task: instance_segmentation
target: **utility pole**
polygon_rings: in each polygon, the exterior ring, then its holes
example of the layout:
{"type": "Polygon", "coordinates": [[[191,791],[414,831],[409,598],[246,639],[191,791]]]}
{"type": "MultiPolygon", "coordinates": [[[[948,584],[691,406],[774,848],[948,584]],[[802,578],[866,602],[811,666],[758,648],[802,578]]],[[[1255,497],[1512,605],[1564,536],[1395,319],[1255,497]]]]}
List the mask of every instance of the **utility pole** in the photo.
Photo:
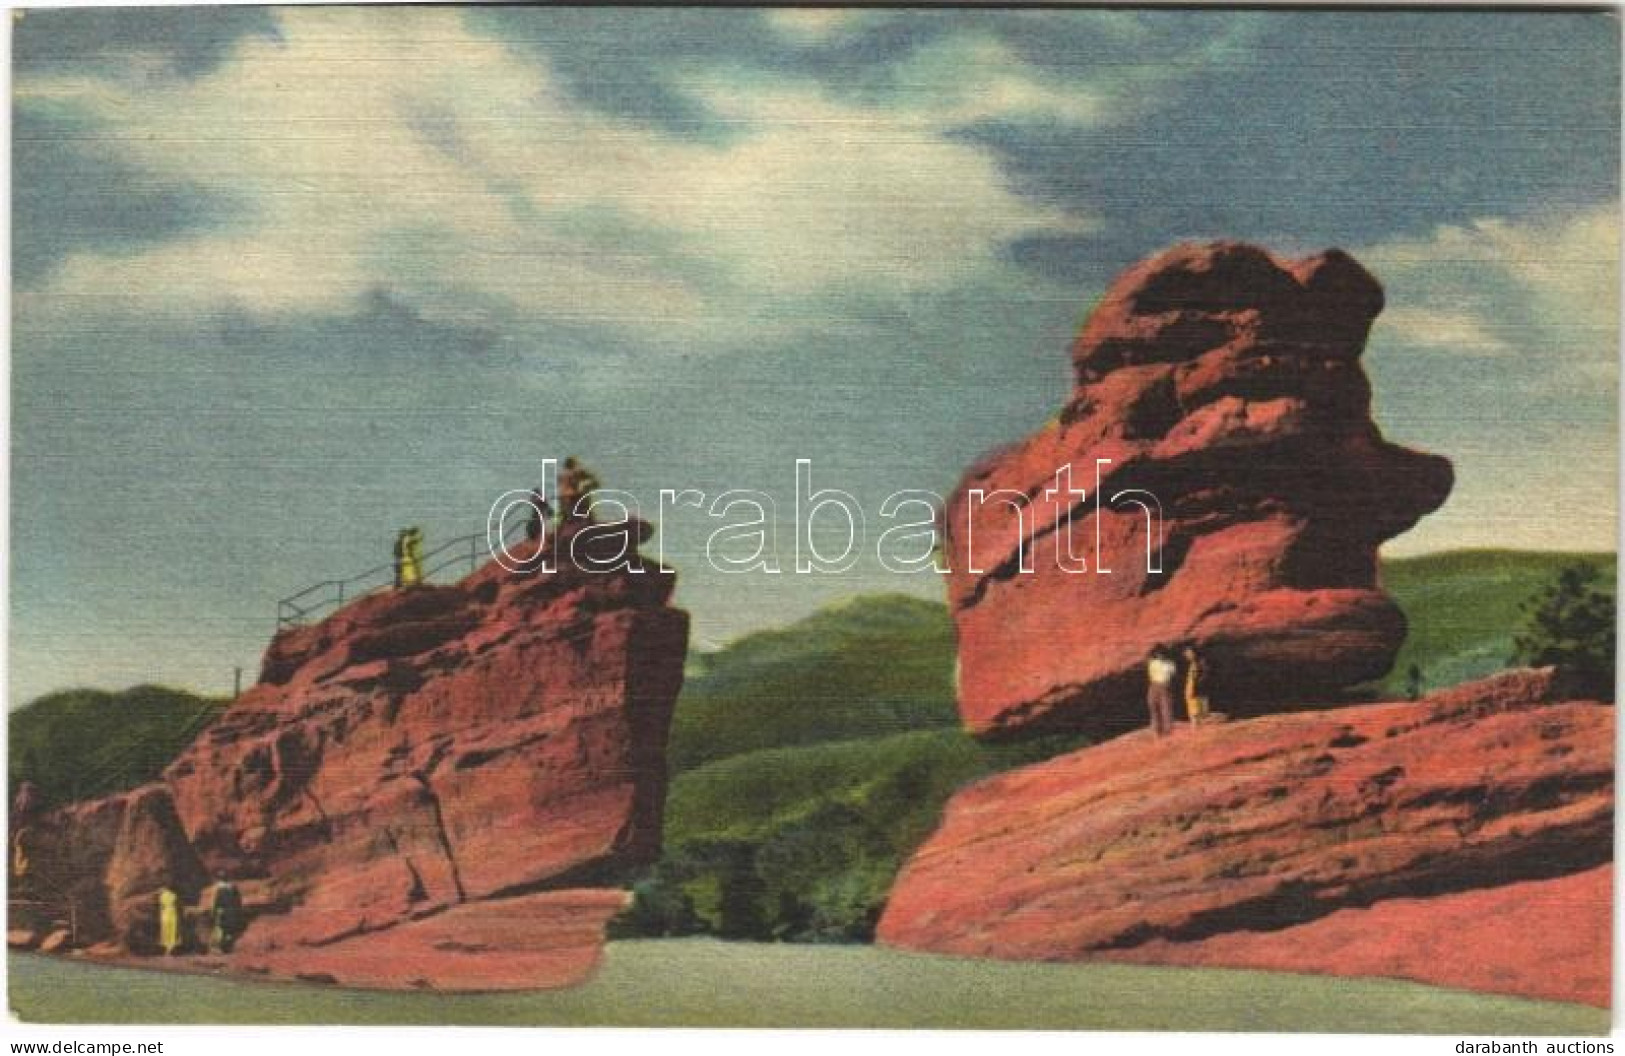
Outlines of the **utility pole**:
{"type": "Polygon", "coordinates": [[[241,666],[235,666],[234,689],[233,698],[234,700],[241,695],[241,688],[242,674],[243,670],[241,666]]]}

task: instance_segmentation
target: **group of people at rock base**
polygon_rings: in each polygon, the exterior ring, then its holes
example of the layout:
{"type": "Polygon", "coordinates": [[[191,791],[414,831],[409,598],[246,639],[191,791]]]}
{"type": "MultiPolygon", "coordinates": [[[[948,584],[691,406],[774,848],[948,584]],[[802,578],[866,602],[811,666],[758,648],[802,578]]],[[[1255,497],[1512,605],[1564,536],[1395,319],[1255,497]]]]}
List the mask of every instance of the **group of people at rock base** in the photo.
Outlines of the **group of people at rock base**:
{"type": "MultiPolygon", "coordinates": [[[[205,892],[204,901],[206,906],[209,929],[206,939],[201,940],[208,950],[229,954],[248,923],[240,891],[232,882],[222,876],[205,892]]],[[[158,891],[158,945],[165,955],[173,955],[184,945],[183,928],[184,907],[177,892],[167,886],[158,891]]]]}
{"type": "Polygon", "coordinates": [[[1166,736],[1173,731],[1176,687],[1181,681],[1180,676],[1183,665],[1183,694],[1187,720],[1194,726],[1202,724],[1210,715],[1210,702],[1207,692],[1207,666],[1193,645],[1187,644],[1178,650],[1160,642],[1151,650],[1147,661],[1148,703],[1151,727],[1156,737],[1166,736]]]}

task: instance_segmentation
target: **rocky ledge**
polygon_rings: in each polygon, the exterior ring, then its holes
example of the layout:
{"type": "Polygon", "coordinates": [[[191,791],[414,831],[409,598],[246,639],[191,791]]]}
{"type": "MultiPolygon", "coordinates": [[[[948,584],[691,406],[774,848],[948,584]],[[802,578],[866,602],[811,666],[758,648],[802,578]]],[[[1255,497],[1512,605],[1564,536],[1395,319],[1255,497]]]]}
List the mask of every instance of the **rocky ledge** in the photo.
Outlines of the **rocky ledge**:
{"type": "Polygon", "coordinates": [[[1446,985],[1607,1005],[1615,720],[1612,705],[1576,698],[1551,669],[1514,672],[1410,702],[1349,706],[1177,729],[1169,739],[1138,732],[983,781],[952,797],[940,828],[904,867],[878,929],[881,942],[908,949],[1012,959],[1091,960],[1262,967],[1345,975],[1381,974],[1446,985]]]}

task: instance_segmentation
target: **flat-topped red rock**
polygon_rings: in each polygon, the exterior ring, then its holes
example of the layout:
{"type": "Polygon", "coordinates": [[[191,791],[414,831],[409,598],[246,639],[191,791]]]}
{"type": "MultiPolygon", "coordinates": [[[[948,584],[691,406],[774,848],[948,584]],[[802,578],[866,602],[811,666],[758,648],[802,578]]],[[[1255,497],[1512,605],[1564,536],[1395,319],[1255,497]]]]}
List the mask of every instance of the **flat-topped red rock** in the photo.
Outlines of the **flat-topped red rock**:
{"type": "MultiPolygon", "coordinates": [[[[110,938],[136,949],[153,943],[157,889],[168,884],[194,902],[208,872],[237,880],[256,913],[234,957],[296,975],[312,950],[339,981],[384,986],[393,975],[376,957],[409,957],[414,972],[433,981],[444,975],[441,927],[417,923],[456,908],[458,921],[481,920],[483,945],[502,986],[524,986],[523,965],[545,961],[546,935],[569,933],[572,947],[582,947],[580,928],[514,929],[515,950],[503,950],[502,907],[461,909],[498,898],[523,917],[534,893],[612,885],[658,856],[666,781],[665,746],[686,656],[688,615],[668,604],[676,575],[645,561],[645,571],[590,572],[561,559],[555,572],[511,572],[494,561],[453,586],[427,586],[366,596],[314,625],[283,630],[266,651],[262,676],[168,768],[160,782],[112,800],[67,808],[38,825],[38,871],[44,880],[62,872],[88,907],[82,945],[110,938]]],[[[605,891],[602,898],[548,903],[554,917],[591,902],[582,923],[596,934],[622,896],[605,891]]],[[[596,956],[577,951],[570,963],[589,967],[596,956]]],[[[459,965],[481,959],[458,948],[459,965]]]]}

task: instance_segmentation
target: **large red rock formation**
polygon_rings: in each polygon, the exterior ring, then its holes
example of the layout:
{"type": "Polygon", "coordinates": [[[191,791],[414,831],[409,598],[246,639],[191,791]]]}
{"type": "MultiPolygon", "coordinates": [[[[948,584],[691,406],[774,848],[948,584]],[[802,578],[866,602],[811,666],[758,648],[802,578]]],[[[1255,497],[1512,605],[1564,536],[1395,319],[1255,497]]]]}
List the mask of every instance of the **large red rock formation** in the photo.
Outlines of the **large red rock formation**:
{"type": "Polygon", "coordinates": [[[1136,733],[983,781],[953,797],[939,829],[903,869],[878,928],[881,942],[912,949],[1013,959],[1086,960],[1277,967],[1350,975],[1376,972],[1436,983],[1606,1003],[1607,909],[1606,884],[1578,880],[1548,894],[1556,879],[1603,868],[1612,858],[1614,710],[1610,705],[1576,699],[1549,671],[1512,673],[1412,702],[1341,707],[1177,730],[1169,740],[1136,733]],[[1352,951],[1349,913],[1392,924],[1352,951]],[[1460,928],[1459,917],[1471,905],[1495,905],[1494,927],[1460,928]],[[1531,896],[1523,901],[1487,894],[1514,883],[1531,896]]]}
{"type": "MultiPolygon", "coordinates": [[[[487,954],[498,984],[524,986],[523,965],[558,962],[529,983],[543,986],[594,962],[571,929],[537,924],[559,914],[556,897],[538,918],[535,893],[611,883],[658,856],[666,779],[665,744],[686,655],[687,615],[668,605],[675,575],[648,563],[642,571],[583,571],[627,546],[627,535],[596,526],[578,567],[561,544],[556,571],[510,571],[494,561],[454,586],[428,586],[365,596],[317,624],[284,630],[270,643],[259,683],[246,692],[169,767],[159,789],[183,845],[209,868],[241,882],[256,914],[240,945],[238,959],[294,975],[308,963],[339,965],[359,984],[380,985],[407,969],[435,985],[460,974],[439,961],[469,962],[474,946],[487,954]],[[575,952],[561,961],[542,950],[548,935],[564,935],[575,952]],[[483,937],[460,946],[443,932],[472,928],[483,937]],[[506,912],[516,919],[507,949],[499,922],[506,912]]],[[[150,869],[126,883],[98,850],[79,866],[118,899],[149,904],[161,878],[150,869]]],[[[595,936],[622,896],[607,892],[579,902],[595,936]]],[[[98,818],[104,804],[73,809],[98,818]]]]}
{"type": "Polygon", "coordinates": [[[1375,279],[1338,250],[1290,263],[1248,245],[1218,243],[1177,247],[1124,272],[1096,307],[1071,350],[1077,385],[1059,416],[1031,438],[987,458],[963,480],[947,509],[950,599],[959,635],[960,711],[973,733],[994,734],[1048,726],[1114,733],[1144,722],[1142,663],[1152,643],[1194,641],[1210,661],[1214,693],[1227,707],[1269,711],[1291,703],[1329,699],[1346,687],[1385,674],[1405,634],[1404,618],[1375,580],[1377,546],[1441,504],[1453,482],[1448,461],[1385,443],[1370,417],[1370,388],[1357,359],[1384,298],[1375,279]],[[1160,571],[1147,571],[1148,514],[1134,500],[1161,507],[1160,571]],[[1083,559],[1088,571],[1063,571],[1058,556],[1083,559]]]}

